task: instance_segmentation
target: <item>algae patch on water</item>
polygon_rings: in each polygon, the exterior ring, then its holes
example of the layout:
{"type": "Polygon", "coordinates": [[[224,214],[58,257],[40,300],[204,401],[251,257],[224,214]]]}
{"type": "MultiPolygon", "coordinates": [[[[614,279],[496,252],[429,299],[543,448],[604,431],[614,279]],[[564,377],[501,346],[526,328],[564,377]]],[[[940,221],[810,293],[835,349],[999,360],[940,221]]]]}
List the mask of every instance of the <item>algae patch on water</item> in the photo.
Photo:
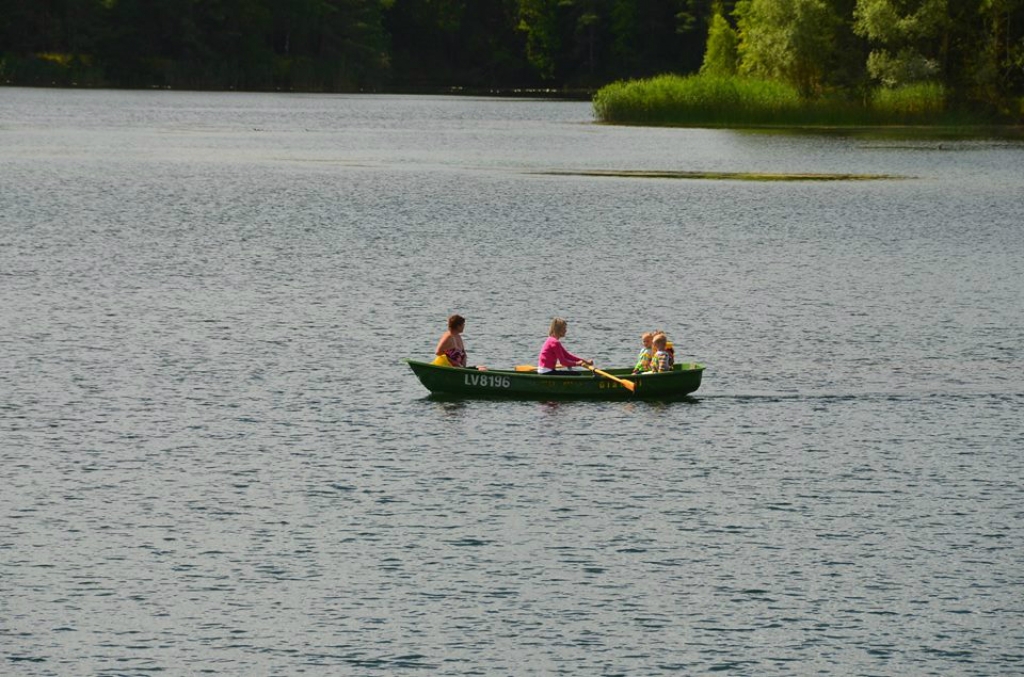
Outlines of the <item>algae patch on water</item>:
{"type": "Polygon", "coordinates": [[[531,174],[553,176],[573,176],[664,179],[715,180],[775,182],[788,181],[852,181],[897,180],[909,178],[905,176],[878,174],[830,173],[785,173],[739,172],[684,171],[662,170],[589,170],[546,170],[530,172],[531,174]]]}

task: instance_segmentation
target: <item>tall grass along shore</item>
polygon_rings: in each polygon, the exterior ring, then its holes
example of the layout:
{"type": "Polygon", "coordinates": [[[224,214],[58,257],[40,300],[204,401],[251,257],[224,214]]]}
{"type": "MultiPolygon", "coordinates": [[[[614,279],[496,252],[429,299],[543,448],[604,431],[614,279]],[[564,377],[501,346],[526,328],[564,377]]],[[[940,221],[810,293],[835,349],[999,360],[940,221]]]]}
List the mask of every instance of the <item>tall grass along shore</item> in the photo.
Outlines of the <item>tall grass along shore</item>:
{"type": "Polygon", "coordinates": [[[761,126],[811,126],[834,127],[895,125],[968,125],[983,124],[988,121],[973,119],[962,113],[948,111],[945,105],[945,91],[941,84],[917,84],[895,89],[880,88],[864,101],[825,97],[810,99],[802,97],[795,88],[785,83],[732,76],[695,75],[687,76],[663,75],[647,79],[615,82],[600,89],[593,98],[594,111],[599,120],[606,123],[712,127],[761,126]]]}

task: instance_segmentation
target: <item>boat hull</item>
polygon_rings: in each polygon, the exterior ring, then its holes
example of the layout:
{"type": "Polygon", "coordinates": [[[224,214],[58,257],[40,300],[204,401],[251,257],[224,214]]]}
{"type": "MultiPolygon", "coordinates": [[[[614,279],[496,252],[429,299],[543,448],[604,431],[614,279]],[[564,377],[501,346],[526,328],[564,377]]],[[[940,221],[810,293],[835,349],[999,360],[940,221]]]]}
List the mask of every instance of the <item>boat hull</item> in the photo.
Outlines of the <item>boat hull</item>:
{"type": "Polygon", "coordinates": [[[506,370],[479,370],[437,366],[430,363],[411,360],[405,360],[421,382],[432,394],[464,398],[572,399],[613,400],[647,399],[666,400],[685,397],[700,387],[704,366],[697,364],[680,364],[671,372],[632,375],[630,369],[608,369],[608,373],[636,383],[635,391],[631,392],[619,383],[597,374],[587,373],[577,376],[556,376],[506,370]]]}

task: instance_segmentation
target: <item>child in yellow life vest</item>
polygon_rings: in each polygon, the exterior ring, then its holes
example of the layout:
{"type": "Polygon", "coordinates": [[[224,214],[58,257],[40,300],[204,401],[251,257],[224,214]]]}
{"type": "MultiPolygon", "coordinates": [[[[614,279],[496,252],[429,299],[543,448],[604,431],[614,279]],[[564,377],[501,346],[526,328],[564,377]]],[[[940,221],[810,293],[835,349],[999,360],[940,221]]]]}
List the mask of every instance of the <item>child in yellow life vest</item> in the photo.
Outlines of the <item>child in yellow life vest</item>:
{"type": "Polygon", "coordinates": [[[641,335],[642,348],[638,356],[633,372],[634,374],[646,372],[651,370],[651,362],[654,354],[653,345],[654,332],[647,332],[641,335]]]}

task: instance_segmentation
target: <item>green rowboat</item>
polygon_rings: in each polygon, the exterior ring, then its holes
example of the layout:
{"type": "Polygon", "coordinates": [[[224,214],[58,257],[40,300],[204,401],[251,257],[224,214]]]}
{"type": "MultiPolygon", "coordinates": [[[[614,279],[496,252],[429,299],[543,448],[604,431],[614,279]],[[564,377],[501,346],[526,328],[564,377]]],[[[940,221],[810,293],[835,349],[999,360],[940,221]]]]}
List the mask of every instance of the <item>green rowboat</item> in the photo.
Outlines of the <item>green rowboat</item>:
{"type": "Polygon", "coordinates": [[[406,359],[407,363],[422,383],[432,394],[468,398],[572,399],[615,400],[643,399],[666,400],[681,398],[697,390],[701,383],[704,366],[692,363],[675,365],[673,372],[633,375],[630,369],[607,369],[607,373],[636,383],[635,391],[631,392],[619,383],[600,375],[589,373],[577,376],[555,376],[509,370],[490,369],[485,371],[438,366],[430,363],[406,359]]]}

